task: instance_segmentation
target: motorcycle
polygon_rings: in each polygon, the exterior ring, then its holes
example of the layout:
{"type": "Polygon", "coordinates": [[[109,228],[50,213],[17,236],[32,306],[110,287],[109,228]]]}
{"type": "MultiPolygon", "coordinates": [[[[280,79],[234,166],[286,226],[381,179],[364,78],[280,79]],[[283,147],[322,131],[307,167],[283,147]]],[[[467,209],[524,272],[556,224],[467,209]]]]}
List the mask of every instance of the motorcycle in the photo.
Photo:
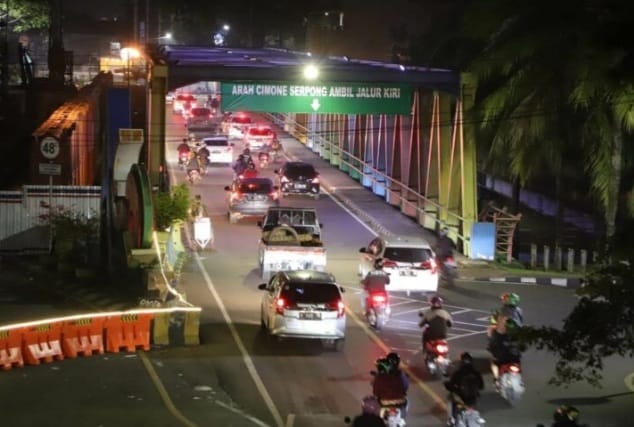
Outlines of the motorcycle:
{"type": "Polygon", "coordinates": [[[379,415],[384,420],[386,427],[403,427],[406,425],[405,421],[402,416],[400,405],[387,405],[381,402],[381,407],[379,415]]]}
{"type": "Polygon", "coordinates": [[[369,294],[367,300],[366,319],[371,327],[377,330],[381,330],[387,322],[391,311],[389,304],[388,293],[378,292],[369,294]]]}
{"type": "Polygon", "coordinates": [[[433,376],[440,374],[440,375],[445,376],[451,363],[450,359],[448,356],[449,350],[448,341],[444,339],[439,340],[430,340],[425,343],[425,362],[428,372],[433,376]]]}
{"type": "Polygon", "coordinates": [[[499,367],[499,377],[496,382],[498,391],[503,398],[512,406],[516,406],[522,398],[525,388],[521,373],[521,366],[519,362],[514,362],[510,363],[502,364],[499,367]]]}
{"type": "Polygon", "coordinates": [[[189,153],[185,152],[181,152],[180,154],[179,152],[179,157],[178,164],[181,170],[184,170],[189,162],[189,153]]]}
{"type": "Polygon", "coordinates": [[[261,152],[258,154],[259,166],[261,169],[266,167],[269,163],[269,154],[266,152],[261,152]]]}
{"type": "Polygon", "coordinates": [[[439,270],[441,279],[445,281],[449,287],[453,286],[458,276],[457,268],[457,264],[454,257],[450,255],[442,259],[439,256],[436,260],[439,270]]]}
{"type": "Polygon", "coordinates": [[[477,409],[470,408],[463,404],[454,401],[454,404],[456,404],[456,412],[454,417],[449,419],[446,426],[453,427],[482,427],[487,421],[481,417],[479,411],[475,410],[477,409]]]}

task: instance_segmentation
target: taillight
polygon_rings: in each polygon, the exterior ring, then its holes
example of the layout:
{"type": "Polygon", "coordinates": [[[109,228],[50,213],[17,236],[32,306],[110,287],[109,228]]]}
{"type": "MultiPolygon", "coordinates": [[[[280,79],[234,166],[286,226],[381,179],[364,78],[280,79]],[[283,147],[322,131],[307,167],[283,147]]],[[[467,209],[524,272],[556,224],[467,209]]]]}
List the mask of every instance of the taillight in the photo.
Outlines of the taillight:
{"type": "Polygon", "coordinates": [[[386,296],[387,295],[379,294],[373,294],[371,298],[374,303],[381,304],[385,303],[387,299],[386,296]]]}
{"type": "Polygon", "coordinates": [[[383,267],[386,268],[395,268],[397,267],[397,263],[395,262],[390,260],[384,259],[383,263],[383,267]]]}
{"type": "Polygon", "coordinates": [[[512,364],[509,368],[510,372],[515,373],[519,373],[521,369],[520,370],[520,366],[516,364],[512,364]]]}
{"type": "MultiPolygon", "coordinates": [[[[243,196],[244,195],[240,192],[233,192],[231,195],[231,199],[234,200],[238,200],[242,198],[243,196]]],[[[242,178],[241,176],[240,178],[242,178]]]]}
{"type": "Polygon", "coordinates": [[[339,318],[343,316],[345,312],[345,305],[342,300],[337,300],[337,301],[330,304],[330,308],[333,308],[337,310],[337,317],[339,318]]]}
{"type": "Polygon", "coordinates": [[[448,353],[449,349],[448,345],[443,343],[441,343],[436,345],[436,352],[439,354],[443,355],[448,353]]]}
{"type": "Polygon", "coordinates": [[[286,304],[283,298],[277,298],[275,303],[276,309],[276,313],[279,314],[283,315],[284,313],[284,309],[286,304]]]}
{"type": "Polygon", "coordinates": [[[437,269],[437,265],[436,261],[432,258],[430,258],[430,259],[420,264],[420,268],[428,270],[431,270],[432,273],[435,273],[437,269]]]}
{"type": "Polygon", "coordinates": [[[290,182],[289,181],[289,180],[286,176],[282,176],[281,178],[281,182],[284,183],[290,182]]]}
{"type": "Polygon", "coordinates": [[[311,181],[311,183],[316,184],[320,183],[319,182],[319,178],[317,177],[313,178],[311,181]]]}
{"type": "Polygon", "coordinates": [[[274,192],[269,193],[269,197],[274,200],[277,200],[279,196],[279,195],[277,191],[272,191],[274,192]]]}

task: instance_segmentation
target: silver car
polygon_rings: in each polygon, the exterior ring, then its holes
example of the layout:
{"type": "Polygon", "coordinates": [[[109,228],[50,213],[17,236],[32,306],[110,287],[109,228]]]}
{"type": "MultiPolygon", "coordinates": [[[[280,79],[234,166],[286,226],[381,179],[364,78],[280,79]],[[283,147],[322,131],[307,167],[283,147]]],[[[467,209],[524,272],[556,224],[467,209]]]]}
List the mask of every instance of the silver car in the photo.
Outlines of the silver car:
{"type": "Polygon", "coordinates": [[[230,223],[234,224],[240,219],[246,217],[255,217],[260,218],[264,216],[270,207],[276,207],[280,205],[278,188],[274,186],[272,180],[268,178],[245,178],[235,180],[231,186],[226,186],[225,190],[227,193],[227,216],[230,223]]]}
{"type": "Polygon", "coordinates": [[[333,275],[329,273],[309,270],[283,271],[275,273],[268,283],[259,284],[258,289],[265,291],[261,305],[261,328],[271,337],[285,337],[309,339],[321,339],[323,343],[331,345],[335,350],[342,350],[345,337],[346,321],[345,307],[342,296],[344,289],[338,285],[333,275]]]}

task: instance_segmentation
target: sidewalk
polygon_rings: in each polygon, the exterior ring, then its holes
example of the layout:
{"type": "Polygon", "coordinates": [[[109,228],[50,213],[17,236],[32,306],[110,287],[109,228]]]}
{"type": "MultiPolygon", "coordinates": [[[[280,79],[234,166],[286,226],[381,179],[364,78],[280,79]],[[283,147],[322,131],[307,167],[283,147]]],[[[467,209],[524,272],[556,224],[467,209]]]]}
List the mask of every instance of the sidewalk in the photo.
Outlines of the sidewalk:
{"type": "MultiPolygon", "coordinates": [[[[291,159],[309,161],[318,169],[323,190],[335,198],[353,212],[378,234],[415,236],[424,238],[434,245],[437,238],[436,234],[418,224],[414,219],[407,216],[400,211],[398,207],[391,206],[383,198],[378,196],[345,173],[335,168],[292,136],[280,130],[281,139],[286,155],[291,159]]],[[[581,275],[528,270],[507,269],[497,264],[483,260],[472,260],[457,252],[456,257],[458,265],[459,280],[495,283],[516,283],[530,285],[550,285],[575,289],[581,286],[581,275]]]]}

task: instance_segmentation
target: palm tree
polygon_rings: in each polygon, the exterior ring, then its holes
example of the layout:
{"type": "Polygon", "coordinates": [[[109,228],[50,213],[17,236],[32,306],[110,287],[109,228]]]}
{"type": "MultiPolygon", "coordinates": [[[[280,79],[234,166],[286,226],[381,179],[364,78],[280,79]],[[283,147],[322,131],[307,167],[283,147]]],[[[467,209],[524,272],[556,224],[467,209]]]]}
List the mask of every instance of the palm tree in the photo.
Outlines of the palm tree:
{"type": "MultiPolygon", "coordinates": [[[[478,94],[483,111],[482,126],[493,131],[490,153],[492,159],[508,161],[511,173],[524,183],[536,175],[551,172],[555,177],[557,192],[561,195],[561,184],[569,152],[582,149],[587,172],[591,175],[593,193],[600,203],[606,224],[606,238],[614,235],[621,175],[624,132],[630,132],[634,125],[632,107],[627,100],[632,98],[632,84],[623,84],[623,78],[631,78],[619,72],[626,58],[625,50],[603,35],[607,25],[614,26],[619,14],[613,11],[597,10],[573,0],[522,3],[490,0],[477,2],[468,14],[472,25],[464,29],[472,36],[486,41],[486,46],[469,68],[483,85],[478,94]],[[598,19],[604,11],[611,19],[598,19]],[[621,76],[618,82],[615,75],[621,76]]],[[[620,13],[621,19],[631,16],[620,13]]]]}

